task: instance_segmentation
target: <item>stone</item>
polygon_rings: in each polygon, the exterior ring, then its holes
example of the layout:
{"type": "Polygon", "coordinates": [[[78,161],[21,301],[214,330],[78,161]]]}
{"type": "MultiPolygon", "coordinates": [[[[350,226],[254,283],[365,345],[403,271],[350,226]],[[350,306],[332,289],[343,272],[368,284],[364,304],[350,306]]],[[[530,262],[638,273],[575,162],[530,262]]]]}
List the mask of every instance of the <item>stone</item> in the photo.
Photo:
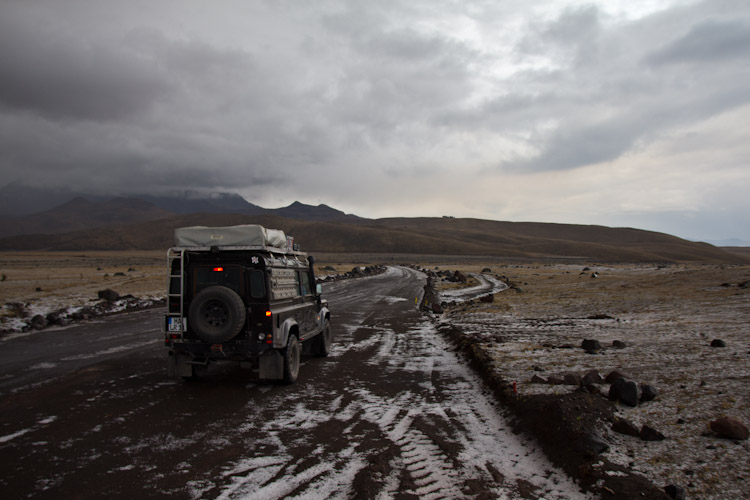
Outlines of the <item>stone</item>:
{"type": "Polygon", "coordinates": [[[592,354],[602,349],[600,342],[598,340],[590,339],[584,339],[580,347],[588,353],[592,354]]]}
{"type": "Polygon", "coordinates": [[[715,339],[711,342],[710,346],[714,348],[721,348],[726,347],[726,342],[723,340],[719,339],[715,339]]]}
{"type": "Polygon", "coordinates": [[[624,342],[619,340],[615,340],[612,344],[612,347],[618,349],[623,349],[627,347],[627,344],[624,342]]]}
{"type": "Polygon", "coordinates": [[[30,324],[31,328],[37,330],[42,330],[49,324],[44,316],[38,314],[32,317],[30,324]]]}
{"type": "Polygon", "coordinates": [[[564,375],[563,380],[563,384],[566,385],[580,386],[581,384],[581,377],[576,374],[572,373],[568,373],[564,375]]]}
{"type": "Polygon", "coordinates": [[[609,444],[600,437],[588,431],[581,439],[577,446],[589,457],[594,457],[609,450],[609,444]]]}
{"type": "Polygon", "coordinates": [[[621,377],[610,386],[608,398],[613,401],[617,401],[628,406],[635,407],[638,405],[641,397],[641,393],[640,386],[635,382],[621,377]]]}
{"type": "Polygon", "coordinates": [[[102,299],[108,302],[113,302],[117,301],[120,297],[119,293],[116,292],[110,289],[104,289],[106,290],[101,290],[97,292],[98,299],[102,299]]]}
{"type": "Polygon", "coordinates": [[[539,384],[547,384],[548,382],[547,380],[540,376],[535,374],[530,380],[530,383],[539,384]]]}
{"type": "Polygon", "coordinates": [[[617,419],[612,425],[612,430],[619,433],[635,437],[640,437],[640,431],[634,424],[629,421],[625,419],[617,419]]]}
{"type": "Polygon", "coordinates": [[[587,372],[581,380],[581,385],[585,386],[590,385],[596,384],[600,384],[604,383],[604,380],[597,370],[592,370],[587,372]]]}
{"type": "Polygon", "coordinates": [[[711,422],[710,425],[710,429],[720,437],[728,439],[739,440],[747,440],[750,434],[747,426],[745,426],[742,422],[735,418],[725,416],[711,422]]]}
{"type": "Polygon", "coordinates": [[[548,384],[553,385],[562,385],[565,383],[563,378],[555,376],[550,376],[547,381],[548,384]]]}
{"type": "Polygon", "coordinates": [[[686,500],[686,495],[685,491],[682,487],[672,484],[671,484],[663,488],[668,497],[673,500],[686,500]]]}
{"type": "Polygon", "coordinates": [[[646,441],[661,441],[667,438],[660,432],[647,425],[643,425],[640,431],[639,436],[641,440],[646,441]]]}
{"type": "Polygon", "coordinates": [[[617,370],[614,370],[608,374],[605,378],[605,383],[610,384],[614,383],[617,379],[622,378],[629,378],[625,374],[617,370]]]}
{"type": "Polygon", "coordinates": [[[658,393],[655,387],[647,384],[641,384],[640,389],[641,387],[641,402],[646,402],[653,401],[656,397],[658,393]]]}
{"type": "Polygon", "coordinates": [[[482,273],[488,274],[486,273],[492,273],[492,270],[489,268],[486,267],[482,269],[482,273]]]}
{"type": "Polygon", "coordinates": [[[485,295],[481,297],[479,299],[481,303],[490,303],[494,302],[494,295],[490,294],[489,295],[485,295]]]}

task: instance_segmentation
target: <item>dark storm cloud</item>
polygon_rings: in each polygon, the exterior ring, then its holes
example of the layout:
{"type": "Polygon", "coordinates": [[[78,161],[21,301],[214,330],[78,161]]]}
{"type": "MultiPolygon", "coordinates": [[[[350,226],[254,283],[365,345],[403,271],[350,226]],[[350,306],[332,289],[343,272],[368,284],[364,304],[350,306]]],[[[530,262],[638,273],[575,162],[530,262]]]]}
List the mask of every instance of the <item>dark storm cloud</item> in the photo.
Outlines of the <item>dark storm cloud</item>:
{"type": "Polygon", "coordinates": [[[19,24],[5,11],[0,21],[0,104],[13,110],[29,111],[58,119],[75,118],[102,120],[114,120],[134,115],[146,109],[172,89],[168,79],[151,60],[118,45],[105,41],[90,40],[78,33],[70,33],[52,28],[35,30],[27,25],[19,24]]]}

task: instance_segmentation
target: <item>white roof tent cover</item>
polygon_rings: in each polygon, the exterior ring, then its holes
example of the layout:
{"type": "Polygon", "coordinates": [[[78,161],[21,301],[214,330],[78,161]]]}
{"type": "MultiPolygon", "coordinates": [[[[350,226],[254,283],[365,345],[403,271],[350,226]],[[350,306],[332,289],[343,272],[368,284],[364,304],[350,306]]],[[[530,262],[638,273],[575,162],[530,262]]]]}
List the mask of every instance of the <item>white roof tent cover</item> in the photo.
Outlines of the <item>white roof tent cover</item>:
{"type": "Polygon", "coordinates": [[[240,246],[260,246],[287,249],[287,239],[284,231],[273,229],[267,229],[259,225],[238,225],[226,227],[212,227],[198,226],[178,228],[175,231],[175,246],[182,247],[240,246]]]}

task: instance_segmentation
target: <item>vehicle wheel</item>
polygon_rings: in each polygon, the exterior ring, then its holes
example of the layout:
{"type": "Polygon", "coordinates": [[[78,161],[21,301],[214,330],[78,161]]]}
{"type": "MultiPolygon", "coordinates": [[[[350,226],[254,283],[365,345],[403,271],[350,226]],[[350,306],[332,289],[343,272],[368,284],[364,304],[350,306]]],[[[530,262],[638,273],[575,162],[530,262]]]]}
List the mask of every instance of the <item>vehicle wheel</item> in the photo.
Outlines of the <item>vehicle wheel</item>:
{"type": "Polygon", "coordinates": [[[287,384],[291,384],[295,382],[298,376],[299,372],[301,352],[301,347],[297,338],[295,335],[290,335],[287,346],[283,353],[284,369],[283,381],[287,384]]]}
{"type": "Polygon", "coordinates": [[[191,302],[188,313],[188,324],[197,335],[204,341],[215,343],[221,343],[232,339],[241,331],[245,323],[246,313],[244,304],[240,296],[229,288],[221,286],[211,286],[200,291],[191,302]]]}
{"type": "Polygon", "coordinates": [[[329,322],[326,322],[323,331],[317,338],[317,342],[315,354],[319,357],[327,357],[329,354],[332,341],[332,333],[329,322]]]}

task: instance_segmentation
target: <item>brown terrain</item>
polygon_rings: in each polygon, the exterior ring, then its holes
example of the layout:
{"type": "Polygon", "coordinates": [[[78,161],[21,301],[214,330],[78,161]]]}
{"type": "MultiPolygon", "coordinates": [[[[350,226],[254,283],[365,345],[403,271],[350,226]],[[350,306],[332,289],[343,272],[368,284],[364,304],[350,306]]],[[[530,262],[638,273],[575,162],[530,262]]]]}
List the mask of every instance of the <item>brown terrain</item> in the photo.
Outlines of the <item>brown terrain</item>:
{"type": "MultiPolygon", "coordinates": [[[[14,324],[15,316],[98,302],[97,292],[106,288],[140,297],[164,296],[166,255],[174,228],[192,225],[217,226],[254,223],[285,230],[317,257],[318,275],[343,273],[363,264],[419,265],[428,273],[448,269],[468,274],[489,270],[512,287],[487,299],[445,305],[445,312],[433,316],[441,331],[460,347],[516,419],[518,428],[537,437],[552,460],[582,482],[590,481],[615,498],[628,498],[627,492],[639,490],[632,482],[647,481],[659,490],[669,485],[682,489],[689,498],[746,498],[750,496],[749,440],[726,437],[714,423],[725,416],[750,425],[749,397],[750,250],[717,247],[648,231],[594,226],[502,222],[459,219],[302,220],[275,215],[193,214],[177,215],[58,234],[21,235],[0,239],[0,330],[14,324]],[[657,389],[655,398],[632,407],[607,398],[611,386],[600,381],[581,385],[580,378],[594,370],[604,378],[616,369],[632,381],[657,389]],[[627,422],[638,434],[645,426],[656,430],[656,442],[612,430],[615,422],[627,422]],[[584,340],[598,340],[599,347],[588,352],[581,347],[584,340]],[[722,340],[724,347],[711,347],[713,340],[722,340]]],[[[435,277],[437,290],[468,285],[450,283],[435,277]]]]}

